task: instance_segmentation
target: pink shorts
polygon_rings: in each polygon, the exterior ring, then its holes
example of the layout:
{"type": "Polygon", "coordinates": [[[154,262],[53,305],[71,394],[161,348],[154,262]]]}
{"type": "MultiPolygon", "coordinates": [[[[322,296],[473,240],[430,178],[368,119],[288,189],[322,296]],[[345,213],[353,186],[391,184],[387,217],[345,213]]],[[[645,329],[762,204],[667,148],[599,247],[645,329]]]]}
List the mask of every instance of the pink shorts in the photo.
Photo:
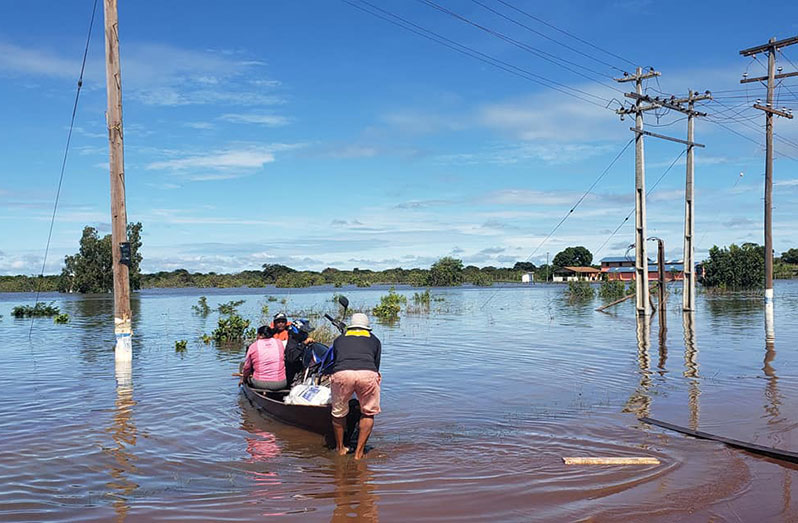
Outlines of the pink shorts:
{"type": "Polygon", "coordinates": [[[333,373],[331,377],[332,403],[332,416],[339,418],[347,416],[349,409],[349,401],[353,393],[357,395],[360,405],[361,412],[365,415],[373,416],[380,412],[380,387],[381,377],[377,372],[366,370],[344,370],[333,373]]]}

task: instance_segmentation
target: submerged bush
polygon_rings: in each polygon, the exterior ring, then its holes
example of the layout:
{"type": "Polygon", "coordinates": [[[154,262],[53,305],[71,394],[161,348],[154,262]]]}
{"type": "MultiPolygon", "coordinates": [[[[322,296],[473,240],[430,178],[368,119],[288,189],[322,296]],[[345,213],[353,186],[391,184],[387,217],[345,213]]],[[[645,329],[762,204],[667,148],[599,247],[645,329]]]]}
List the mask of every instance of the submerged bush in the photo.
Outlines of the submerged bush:
{"type": "Polygon", "coordinates": [[[379,319],[383,321],[390,322],[395,321],[398,317],[399,313],[401,309],[401,305],[407,302],[406,297],[395,292],[395,288],[391,287],[388,294],[381,297],[380,300],[380,304],[373,309],[373,314],[379,319]]]}
{"type": "Polygon", "coordinates": [[[566,289],[566,294],[570,301],[586,301],[591,299],[595,296],[595,291],[588,281],[569,281],[567,291],[566,289]]]}
{"type": "Polygon", "coordinates": [[[603,299],[609,301],[617,300],[623,298],[626,294],[626,288],[625,283],[621,280],[604,280],[601,284],[599,291],[599,296],[603,299]]]}
{"type": "Polygon", "coordinates": [[[218,305],[218,311],[222,314],[232,315],[237,313],[237,307],[245,303],[245,300],[236,300],[225,303],[218,305]]]}
{"type": "Polygon", "coordinates": [[[70,318],[68,313],[61,313],[54,317],[54,323],[57,324],[67,324],[70,318]]]}
{"type": "Polygon", "coordinates": [[[228,316],[219,318],[217,328],[211,333],[212,339],[219,343],[243,341],[248,338],[253,338],[255,335],[255,329],[249,329],[250,321],[244,319],[240,316],[236,314],[232,314],[228,316]]]}
{"type": "Polygon", "coordinates": [[[33,307],[28,305],[15,306],[12,310],[12,314],[15,318],[36,317],[50,317],[59,315],[60,311],[59,308],[53,305],[54,301],[49,304],[37,303],[33,307]]]}
{"type": "Polygon", "coordinates": [[[175,342],[175,352],[181,353],[186,351],[187,349],[187,340],[179,340],[175,342]]]}
{"type": "Polygon", "coordinates": [[[192,306],[193,313],[203,316],[207,316],[211,312],[211,308],[207,305],[207,299],[205,296],[201,296],[198,300],[197,304],[192,306]]]}

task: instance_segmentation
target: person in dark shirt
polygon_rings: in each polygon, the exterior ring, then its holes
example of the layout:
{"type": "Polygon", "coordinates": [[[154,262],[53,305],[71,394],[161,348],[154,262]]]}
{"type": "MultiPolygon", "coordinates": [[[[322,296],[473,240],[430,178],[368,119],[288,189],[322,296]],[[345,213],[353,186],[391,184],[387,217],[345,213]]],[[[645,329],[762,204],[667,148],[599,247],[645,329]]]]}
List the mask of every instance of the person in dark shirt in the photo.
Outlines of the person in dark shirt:
{"type": "Polygon", "coordinates": [[[368,317],[361,313],[355,313],[344,334],[338,337],[333,343],[334,357],[331,380],[333,428],[336,442],[336,450],[340,456],[347,453],[347,448],[342,444],[350,398],[354,392],[360,402],[361,416],[359,424],[359,434],[354,459],[359,460],[363,457],[365,445],[373,428],[374,416],[380,412],[380,388],[381,376],[379,372],[381,353],[381,344],[378,338],[371,333],[368,317]]]}

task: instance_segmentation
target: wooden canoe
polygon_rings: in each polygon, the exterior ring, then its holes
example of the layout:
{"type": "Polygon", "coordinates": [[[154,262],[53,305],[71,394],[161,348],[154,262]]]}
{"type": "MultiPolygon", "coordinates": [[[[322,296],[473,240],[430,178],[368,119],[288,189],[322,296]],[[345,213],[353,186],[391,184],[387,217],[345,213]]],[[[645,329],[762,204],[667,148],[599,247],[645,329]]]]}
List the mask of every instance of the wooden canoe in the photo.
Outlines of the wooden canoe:
{"type": "MultiPolygon", "coordinates": [[[[327,437],[328,442],[332,441],[332,422],[331,405],[318,406],[306,405],[296,405],[284,404],[283,399],[289,391],[278,391],[274,392],[255,389],[245,383],[241,386],[245,395],[253,406],[263,413],[283,423],[299,427],[304,429],[327,437]]],[[[355,399],[351,399],[344,441],[348,443],[356,428],[360,417],[359,402],[355,399]]]]}

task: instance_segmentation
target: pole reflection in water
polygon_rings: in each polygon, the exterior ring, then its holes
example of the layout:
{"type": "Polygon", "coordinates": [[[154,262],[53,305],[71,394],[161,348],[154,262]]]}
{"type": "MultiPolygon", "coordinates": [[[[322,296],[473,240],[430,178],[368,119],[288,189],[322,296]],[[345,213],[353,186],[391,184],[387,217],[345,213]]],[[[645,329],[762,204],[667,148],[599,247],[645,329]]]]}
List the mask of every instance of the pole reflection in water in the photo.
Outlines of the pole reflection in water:
{"type": "Polygon", "coordinates": [[[664,375],[666,371],[665,368],[667,360],[667,316],[664,301],[662,301],[659,310],[658,318],[659,320],[659,359],[658,366],[660,375],[664,375]]]}
{"type": "Polygon", "coordinates": [[[374,492],[373,475],[366,462],[346,459],[337,461],[335,472],[335,507],[331,521],[335,522],[348,520],[367,521],[379,521],[379,516],[377,502],[379,498],[374,492]]]}
{"type": "Polygon", "coordinates": [[[697,345],[695,327],[695,311],[685,311],[682,316],[683,322],[684,344],[685,349],[684,354],[684,364],[685,368],[683,375],[688,381],[689,428],[692,430],[697,430],[699,424],[700,412],[700,407],[699,398],[701,393],[699,383],[698,345],[697,345]]]}
{"type": "Polygon", "coordinates": [[[764,406],[769,424],[775,423],[779,421],[780,413],[780,407],[782,399],[778,387],[778,380],[775,369],[772,364],[776,356],[775,345],[774,340],[766,336],[766,351],[764,360],[764,364],[762,369],[767,379],[766,381],[765,396],[767,402],[764,406]]]}
{"type": "Polygon", "coordinates": [[[130,498],[139,485],[129,479],[128,475],[136,473],[135,456],[128,450],[136,445],[136,428],[132,418],[133,407],[137,404],[133,399],[132,374],[132,360],[117,360],[115,364],[116,388],[117,395],[112,425],[105,431],[111,435],[115,445],[104,449],[114,460],[109,472],[113,479],[106,484],[109,489],[106,495],[113,499],[113,504],[117,517],[117,521],[124,521],[130,508],[129,503],[130,498]]]}
{"type": "Polygon", "coordinates": [[[650,357],[649,353],[650,343],[650,316],[646,315],[637,316],[637,360],[640,373],[640,380],[639,385],[629,398],[623,411],[633,413],[639,418],[649,415],[651,400],[649,393],[651,385],[650,357]]]}

